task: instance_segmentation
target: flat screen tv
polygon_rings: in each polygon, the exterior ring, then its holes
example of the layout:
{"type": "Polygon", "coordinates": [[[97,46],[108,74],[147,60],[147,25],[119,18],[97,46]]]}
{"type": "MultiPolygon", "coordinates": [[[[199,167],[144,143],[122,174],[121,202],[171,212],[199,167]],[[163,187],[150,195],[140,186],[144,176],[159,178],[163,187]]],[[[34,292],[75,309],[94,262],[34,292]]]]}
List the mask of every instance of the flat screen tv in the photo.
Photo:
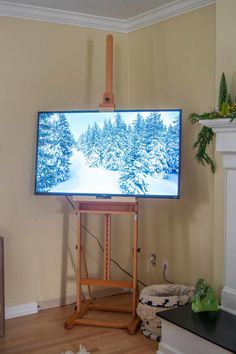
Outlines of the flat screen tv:
{"type": "Polygon", "coordinates": [[[38,113],[35,185],[35,194],[50,195],[71,195],[92,196],[104,198],[119,197],[132,197],[179,198],[180,180],[181,109],[169,109],[167,110],[143,110],[104,112],[96,111],[55,111],[38,113]]]}

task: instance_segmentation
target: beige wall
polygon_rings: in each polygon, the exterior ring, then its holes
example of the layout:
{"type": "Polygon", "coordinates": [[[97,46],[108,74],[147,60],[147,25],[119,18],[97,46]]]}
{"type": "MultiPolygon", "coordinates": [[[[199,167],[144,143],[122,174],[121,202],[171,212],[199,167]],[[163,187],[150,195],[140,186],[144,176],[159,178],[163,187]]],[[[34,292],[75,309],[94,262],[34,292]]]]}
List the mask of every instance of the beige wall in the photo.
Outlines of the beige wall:
{"type": "MultiPolygon", "coordinates": [[[[0,181],[0,234],[5,237],[6,281],[6,305],[11,306],[55,298],[75,293],[74,279],[75,247],[75,220],[63,197],[42,197],[33,195],[34,183],[34,165],[37,115],[38,110],[96,109],[101,101],[105,86],[105,40],[106,32],[61,25],[6,18],[0,18],[1,61],[0,70],[0,103],[1,111],[0,152],[1,168],[0,181]]],[[[128,94],[127,79],[127,36],[122,34],[114,34],[114,87],[119,107],[126,107],[128,94]]],[[[93,242],[88,256],[96,261],[97,248],[93,242]]],[[[92,232],[96,225],[96,219],[92,224],[92,232]]]]}
{"type": "MultiPolygon", "coordinates": [[[[0,145],[1,172],[0,195],[0,234],[5,237],[6,279],[6,305],[10,306],[54,299],[75,294],[75,260],[76,220],[67,202],[61,197],[41,197],[33,195],[34,175],[34,164],[37,112],[41,110],[80,109],[96,109],[104,91],[105,31],[7,18],[0,18],[1,61],[0,72],[0,98],[1,116],[0,145]]],[[[188,114],[194,110],[198,111],[206,109],[214,104],[215,72],[215,6],[210,6],[157,24],[128,35],[114,32],[114,89],[117,108],[168,108],[179,107],[183,109],[183,148],[181,194],[181,200],[145,200],[140,202],[140,233],[139,278],[147,284],[161,281],[160,260],[169,259],[169,278],[175,282],[194,283],[199,276],[213,282],[213,239],[212,235],[213,189],[213,178],[207,169],[198,166],[194,159],[191,147],[197,131],[187,120],[188,114]],[[158,255],[158,267],[147,273],[147,259],[153,251],[158,255]]],[[[119,218],[114,220],[114,239],[120,239],[117,248],[113,242],[113,256],[126,268],[130,267],[129,251],[131,247],[128,234],[132,229],[132,220],[119,218]]],[[[101,255],[95,242],[88,238],[88,261],[92,275],[100,274],[97,263],[101,261],[101,255]]],[[[91,231],[99,237],[103,227],[97,217],[88,217],[87,224],[91,231]]],[[[114,277],[125,277],[118,270],[114,277]]]]}
{"type": "Polygon", "coordinates": [[[209,282],[213,282],[213,238],[212,234],[213,188],[213,178],[210,172],[196,163],[193,156],[192,145],[198,130],[188,122],[188,114],[193,111],[199,112],[206,110],[214,105],[215,73],[215,6],[211,6],[165,21],[129,34],[129,75],[130,107],[148,108],[146,107],[183,108],[182,168],[181,195],[181,200],[146,200],[141,202],[140,239],[142,252],[139,275],[148,282],[158,282],[162,281],[160,265],[162,259],[169,259],[169,272],[168,276],[172,281],[186,283],[195,283],[198,277],[205,277],[209,282]],[[152,270],[151,278],[147,273],[146,260],[153,251],[158,255],[158,268],[152,270]]]}
{"type": "Polygon", "coordinates": [[[236,2],[233,0],[217,0],[216,3],[216,66],[217,82],[216,89],[218,95],[218,88],[221,75],[222,72],[225,72],[228,84],[228,88],[232,93],[232,97],[236,97],[236,66],[235,62],[236,50],[236,40],[235,35],[236,26],[235,22],[236,2]]]}

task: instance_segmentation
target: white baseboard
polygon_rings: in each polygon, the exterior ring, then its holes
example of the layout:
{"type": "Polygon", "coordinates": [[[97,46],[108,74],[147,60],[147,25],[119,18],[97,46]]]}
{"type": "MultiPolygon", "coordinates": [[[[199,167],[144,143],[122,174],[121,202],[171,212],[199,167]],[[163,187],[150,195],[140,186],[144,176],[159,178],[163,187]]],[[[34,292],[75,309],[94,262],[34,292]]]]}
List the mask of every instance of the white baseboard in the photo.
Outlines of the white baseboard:
{"type": "MultiPolygon", "coordinates": [[[[36,302],[10,307],[6,307],[5,310],[5,319],[9,319],[38,313],[38,309],[42,310],[61,306],[72,304],[76,302],[76,295],[72,295],[62,298],[58,298],[46,300],[39,301],[38,304],[36,302]]],[[[100,298],[108,296],[116,295],[120,294],[127,293],[129,289],[120,289],[112,288],[110,289],[105,289],[94,291],[93,290],[93,294],[94,298],[100,298]]]]}
{"type": "Polygon", "coordinates": [[[228,287],[224,287],[221,292],[221,309],[225,311],[233,314],[236,315],[236,290],[228,287]]]}
{"type": "MultiPolygon", "coordinates": [[[[61,306],[72,304],[76,303],[76,295],[72,295],[61,298],[57,298],[45,300],[42,300],[38,301],[38,309],[43,310],[61,306]]],[[[95,299],[97,298],[101,298],[109,296],[121,294],[129,292],[130,289],[125,289],[109,288],[107,289],[93,290],[92,294],[95,299]]],[[[87,294],[85,294],[86,299],[87,298],[87,294]]]]}
{"type": "Polygon", "coordinates": [[[226,312],[233,314],[235,317],[236,315],[236,311],[231,309],[232,308],[225,307],[227,306],[220,305],[220,309],[226,312]]]}
{"type": "Polygon", "coordinates": [[[37,313],[38,311],[37,303],[35,302],[27,304],[26,304],[10,307],[6,307],[5,310],[5,319],[9,319],[23,316],[37,313]]]}

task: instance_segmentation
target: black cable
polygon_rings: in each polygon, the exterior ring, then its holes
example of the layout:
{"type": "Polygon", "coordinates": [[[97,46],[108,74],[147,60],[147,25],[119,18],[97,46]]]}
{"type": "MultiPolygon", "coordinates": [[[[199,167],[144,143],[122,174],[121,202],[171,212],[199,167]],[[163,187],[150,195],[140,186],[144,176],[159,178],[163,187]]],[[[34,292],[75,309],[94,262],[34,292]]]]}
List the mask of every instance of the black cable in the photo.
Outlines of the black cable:
{"type": "Polygon", "coordinates": [[[66,197],[67,201],[68,201],[76,213],[77,216],[78,214],[74,205],[68,197],[67,195],[66,197]]]}
{"type": "MultiPolygon", "coordinates": [[[[95,235],[94,235],[83,225],[81,225],[82,228],[89,233],[90,236],[94,238],[97,242],[102,251],[103,253],[104,251],[104,249],[100,242],[95,235]]],[[[130,273],[120,266],[120,264],[112,258],[109,259],[118,267],[118,268],[129,276],[133,278],[132,274],[130,273]]],[[[139,280],[137,280],[138,282],[146,287],[147,285],[142,282],[139,280]]]]}
{"type": "MultiPolygon", "coordinates": [[[[90,236],[96,240],[99,246],[103,253],[104,253],[104,249],[102,245],[96,236],[93,234],[91,232],[88,228],[83,225],[80,226],[90,235],[90,236]]],[[[116,261],[114,259],[110,258],[110,259],[119,269],[132,278],[133,278],[133,275],[120,266],[120,264],[116,261]]],[[[78,214],[75,207],[69,198],[66,196],[67,201],[68,201],[75,211],[76,213],[77,216],[78,214]]],[[[141,281],[139,280],[136,281],[141,284],[146,287],[147,287],[147,285],[141,281]]]]}
{"type": "Polygon", "coordinates": [[[83,228],[87,233],[88,231],[88,234],[96,240],[99,246],[103,253],[104,253],[104,249],[102,245],[98,239],[97,239],[95,235],[92,234],[89,230],[88,228],[83,225],[80,226],[83,228]]]}
{"type": "MultiPolygon", "coordinates": [[[[102,251],[103,253],[104,251],[104,249],[100,242],[95,235],[94,235],[83,225],[80,226],[83,228],[87,231],[90,236],[94,238],[97,242],[102,251]]],[[[131,274],[121,267],[118,262],[111,258],[111,261],[115,264],[116,264],[118,268],[126,274],[132,278],[133,278],[132,274],[131,274]]],[[[165,274],[166,272],[167,266],[165,265],[164,264],[163,271],[162,275],[165,282],[171,284],[175,284],[167,279],[165,274]]],[[[76,213],[77,216],[78,214],[75,207],[69,198],[66,195],[66,198],[75,211],[76,213]]],[[[137,280],[139,283],[146,287],[148,286],[139,280],[137,280]]]]}
{"type": "Polygon", "coordinates": [[[167,283],[172,284],[176,284],[166,279],[166,274],[165,276],[166,268],[167,268],[166,264],[164,264],[163,269],[163,275],[162,273],[164,281],[167,283]]]}

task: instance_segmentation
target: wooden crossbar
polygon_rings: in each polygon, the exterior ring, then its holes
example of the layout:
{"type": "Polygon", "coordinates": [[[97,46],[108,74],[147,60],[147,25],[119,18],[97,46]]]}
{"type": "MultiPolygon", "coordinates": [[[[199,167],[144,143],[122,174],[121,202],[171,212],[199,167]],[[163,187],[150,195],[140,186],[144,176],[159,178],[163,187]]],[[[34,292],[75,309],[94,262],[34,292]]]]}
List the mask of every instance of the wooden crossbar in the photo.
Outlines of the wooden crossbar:
{"type": "Polygon", "coordinates": [[[121,288],[125,288],[132,289],[133,287],[133,282],[127,281],[118,281],[108,280],[98,279],[86,278],[82,278],[81,281],[81,285],[88,285],[101,286],[108,287],[121,288]]]}
{"type": "Polygon", "coordinates": [[[127,313],[132,312],[132,308],[129,306],[113,306],[98,304],[93,304],[93,303],[89,305],[89,310],[105,311],[112,312],[116,312],[127,313]]]}

